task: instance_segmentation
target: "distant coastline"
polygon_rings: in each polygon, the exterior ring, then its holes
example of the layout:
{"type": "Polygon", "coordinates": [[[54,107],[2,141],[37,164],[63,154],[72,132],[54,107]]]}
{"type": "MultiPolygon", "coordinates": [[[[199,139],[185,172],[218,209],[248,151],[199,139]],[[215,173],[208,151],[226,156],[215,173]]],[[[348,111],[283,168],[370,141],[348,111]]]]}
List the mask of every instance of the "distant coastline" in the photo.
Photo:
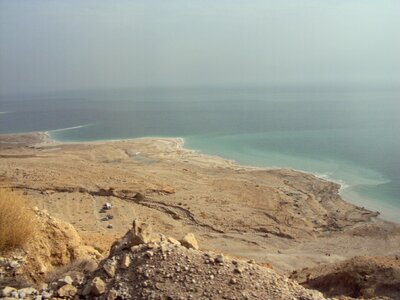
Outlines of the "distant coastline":
{"type": "Polygon", "coordinates": [[[338,191],[340,196],[346,201],[352,204],[378,212],[380,218],[390,222],[400,223],[399,219],[394,216],[389,217],[386,212],[393,212],[393,207],[386,207],[373,199],[368,199],[365,202],[353,200],[356,199],[360,199],[360,195],[353,191],[349,192],[350,186],[342,180],[332,178],[327,175],[303,170],[299,169],[276,166],[260,166],[245,164],[239,162],[233,159],[229,159],[219,155],[211,154],[205,152],[200,149],[187,148],[185,144],[186,142],[184,137],[160,137],[154,136],[138,137],[118,139],[103,139],[84,141],[68,141],[55,138],[52,134],[52,132],[57,132],[67,130],[75,130],[84,127],[85,125],[41,132],[47,135],[50,140],[59,143],[77,144],[82,143],[88,144],[89,143],[102,143],[124,141],[146,139],[172,139],[177,141],[177,145],[180,150],[191,152],[194,152],[205,157],[217,157],[226,161],[240,169],[257,170],[276,170],[285,169],[306,174],[310,174],[322,180],[336,184],[339,186],[338,191]]]}
{"type": "MultiPolygon", "coordinates": [[[[109,236],[108,242],[126,231],[126,227],[133,217],[150,218],[164,232],[194,232],[207,247],[240,256],[249,256],[258,261],[270,263],[278,270],[285,272],[357,255],[373,255],[377,250],[375,237],[384,241],[384,236],[374,234],[382,227],[389,234],[398,230],[398,225],[379,218],[377,213],[345,201],[339,194],[340,185],[317,177],[313,174],[286,169],[277,169],[248,166],[221,157],[186,148],[185,139],[179,138],[149,137],[109,141],[67,142],[52,139],[48,132],[0,135],[1,168],[6,175],[0,186],[14,189],[32,196],[32,204],[60,216],[71,223],[84,234],[90,233],[95,238],[109,236]],[[105,201],[113,202],[113,221],[103,221],[104,215],[97,208],[101,208],[105,201]],[[106,226],[112,222],[112,229],[106,226]],[[353,232],[358,235],[355,240],[353,232]]],[[[389,245],[384,252],[389,254],[398,250],[389,245]]]]}
{"type": "Polygon", "coordinates": [[[90,126],[90,124],[76,126],[45,131],[22,133],[11,133],[8,135],[29,134],[38,134],[44,136],[43,145],[54,144],[98,144],[102,143],[126,141],[143,140],[151,140],[166,139],[175,140],[178,147],[183,151],[193,152],[200,156],[218,158],[227,162],[236,168],[240,169],[255,170],[290,170],[301,173],[310,174],[322,180],[333,183],[338,184],[338,192],[344,200],[350,203],[379,213],[379,217],[390,222],[400,223],[396,212],[396,208],[384,205],[373,199],[367,199],[364,197],[351,190],[351,187],[341,180],[334,179],[324,174],[293,168],[274,166],[260,166],[249,164],[244,164],[236,160],[227,158],[217,154],[212,154],[205,152],[201,149],[187,148],[186,141],[184,137],[161,137],[153,136],[137,137],[117,139],[100,139],[84,141],[80,140],[65,140],[57,138],[51,132],[60,132],[70,130],[74,130],[82,128],[86,126],[90,126]]]}

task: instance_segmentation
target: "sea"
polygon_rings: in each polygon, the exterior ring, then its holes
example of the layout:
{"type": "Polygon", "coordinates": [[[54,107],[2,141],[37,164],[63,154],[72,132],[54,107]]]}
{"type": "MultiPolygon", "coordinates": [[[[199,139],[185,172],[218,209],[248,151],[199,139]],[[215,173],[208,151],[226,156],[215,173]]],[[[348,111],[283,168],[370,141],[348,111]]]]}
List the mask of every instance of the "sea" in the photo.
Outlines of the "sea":
{"type": "Polygon", "coordinates": [[[185,141],[185,147],[207,154],[217,155],[234,160],[241,164],[269,168],[288,168],[305,171],[341,184],[340,192],[345,200],[381,213],[383,219],[400,223],[400,89],[392,87],[343,87],[317,86],[297,87],[159,87],[25,94],[0,96],[0,133],[47,131],[53,139],[64,141],[87,141],[110,140],[143,137],[182,137],[185,141]]]}

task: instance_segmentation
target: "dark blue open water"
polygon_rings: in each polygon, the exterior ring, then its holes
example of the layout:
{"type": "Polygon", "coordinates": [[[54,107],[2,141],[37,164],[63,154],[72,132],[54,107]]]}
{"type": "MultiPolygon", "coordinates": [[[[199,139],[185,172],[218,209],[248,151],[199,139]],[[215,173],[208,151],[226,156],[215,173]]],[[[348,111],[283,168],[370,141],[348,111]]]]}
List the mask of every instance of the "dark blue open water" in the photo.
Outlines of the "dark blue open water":
{"type": "Polygon", "coordinates": [[[0,96],[0,133],[9,133],[35,131],[49,131],[53,138],[65,141],[85,141],[154,136],[185,137],[187,147],[233,159],[245,164],[272,167],[289,167],[315,173],[343,184],[342,194],[348,201],[380,211],[386,219],[400,222],[400,89],[353,90],[313,89],[211,88],[185,89],[169,88],[57,93],[44,95],[0,96]]]}

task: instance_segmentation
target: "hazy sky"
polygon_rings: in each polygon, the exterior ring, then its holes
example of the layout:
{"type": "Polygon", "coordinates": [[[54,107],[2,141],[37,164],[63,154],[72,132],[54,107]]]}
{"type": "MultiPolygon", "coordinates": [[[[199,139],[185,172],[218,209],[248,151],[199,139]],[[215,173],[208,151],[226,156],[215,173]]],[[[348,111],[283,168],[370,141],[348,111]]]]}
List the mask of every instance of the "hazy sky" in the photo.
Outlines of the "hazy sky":
{"type": "Polygon", "coordinates": [[[0,93],[59,90],[168,85],[181,85],[280,84],[324,82],[335,83],[400,83],[400,0],[262,0],[258,1],[244,0],[142,0],[89,1],[33,0],[0,0],[0,93]]]}

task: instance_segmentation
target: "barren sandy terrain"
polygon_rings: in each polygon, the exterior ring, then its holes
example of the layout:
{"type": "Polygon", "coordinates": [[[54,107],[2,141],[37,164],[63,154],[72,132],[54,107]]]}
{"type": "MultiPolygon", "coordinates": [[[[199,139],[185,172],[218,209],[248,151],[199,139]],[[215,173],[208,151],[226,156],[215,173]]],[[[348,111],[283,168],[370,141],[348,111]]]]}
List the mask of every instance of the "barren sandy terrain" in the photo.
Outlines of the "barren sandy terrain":
{"type": "Polygon", "coordinates": [[[87,244],[106,251],[114,240],[125,233],[135,218],[151,224],[155,231],[171,236],[182,236],[188,232],[193,232],[199,240],[200,248],[253,259],[260,263],[270,264],[278,271],[288,273],[296,269],[315,266],[322,263],[339,261],[358,255],[400,255],[400,226],[378,219],[376,213],[345,202],[338,194],[339,185],[316,177],[310,174],[284,169],[261,169],[245,167],[219,157],[207,156],[183,148],[183,141],[179,139],[153,138],[91,143],[60,143],[50,140],[44,132],[31,134],[0,135],[0,186],[13,188],[29,195],[33,205],[47,210],[53,215],[74,225],[87,244]],[[101,210],[106,202],[113,204],[111,209],[101,210]]]}

